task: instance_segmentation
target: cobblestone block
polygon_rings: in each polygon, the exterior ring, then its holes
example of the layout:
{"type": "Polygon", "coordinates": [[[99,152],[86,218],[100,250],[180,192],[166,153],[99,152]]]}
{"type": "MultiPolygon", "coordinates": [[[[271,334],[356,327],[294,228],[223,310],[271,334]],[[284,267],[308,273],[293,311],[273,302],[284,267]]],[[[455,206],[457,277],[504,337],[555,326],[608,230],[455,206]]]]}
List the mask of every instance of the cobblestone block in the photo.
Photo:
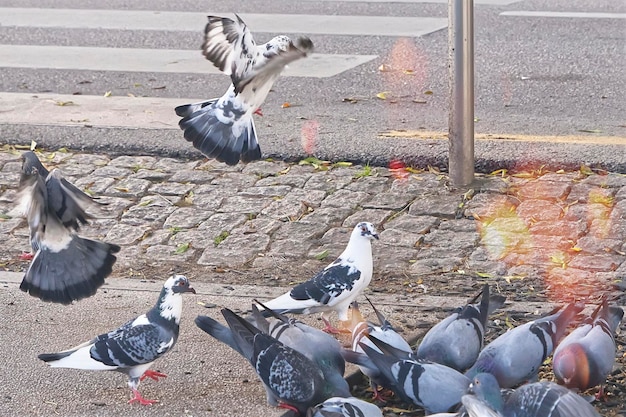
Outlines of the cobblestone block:
{"type": "Polygon", "coordinates": [[[222,202],[222,204],[215,211],[226,213],[242,213],[255,215],[261,212],[262,214],[264,209],[275,202],[271,197],[250,197],[237,194],[237,195],[226,197],[222,202]]]}
{"type": "Polygon", "coordinates": [[[176,253],[177,249],[176,246],[164,245],[156,245],[147,247],[146,252],[146,256],[151,259],[159,260],[159,264],[162,262],[168,262],[175,263],[188,262],[195,256],[196,250],[191,247],[184,252],[176,253]]]}
{"type": "Polygon", "coordinates": [[[253,176],[248,175],[238,172],[229,172],[224,174],[213,179],[211,182],[212,185],[221,187],[222,188],[231,188],[236,190],[240,190],[244,189],[253,185],[257,182],[257,178],[253,176]]]}
{"type": "Polygon", "coordinates": [[[157,159],[151,156],[120,156],[110,161],[109,165],[116,167],[121,167],[136,170],[141,169],[139,168],[149,169],[153,168],[156,163],[157,159]]]}
{"type": "Polygon", "coordinates": [[[530,226],[530,232],[534,235],[538,235],[561,236],[575,241],[580,236],[581,236],[587,232],[587,224],[583,221],[547,220],[543,220],[535,223],[530,226]]]}
{"type": "Polygon", "coordinates": [[[564,210],[562,206],[556,203],[546,200],[530,199],[521,202],[518,206],[516,212],[520,219],[524,221],[527,226],[529,226],[539,221],[554,221],[560,219],[564,216],[564,210]]]}
{"type": "Polygon", "coordinates": [[[198,226],[198,230],[206,233],[213,239],[218,236],[223,232],[230,232],[237,227],[243,224],[248,220],[248,216],[242,213],[231,212],[229,213],[216,213],[203,222],[198,226]]]}
{"type": "Polygon", "coordinates": [[[154,225],[155,223],[160,225],[172,213],[178,208],[158,196],[146,196],[141,199],[140,203],[132,207],[122,215],[121,220],[124,223],[134,225],[149,224],[154,225]]]}
{"type": "Polygon", "coordinates": [[[320,228],[319,225],[313,223],[293,222],[281,222],[279,229],[275,231],[272,236],[274,240],[286,240],[293,238],[304,241],[316,240],[322,237],[322,236],[329,228],[320,228]]]}
{"type": "Polygon", "coordinates": [[[318,207],[326,195],[325,191],[313,190],[292,189],[284,198],[273,201],[260,211],[262,215],[271,217],[278,220],[286,219],[291,220],[297,220],[307,211],[309,206],[313,208],[318,207]]]}
{"type": "Polygon", "coordinates": [[[619,239],[600,239],[593,236],[583,236],[576,242],[576,246],[579,250],[583,252],[594,253],[600,253],[614,251],[619,251],[621,247],[624,242],[619,239]]]}
{"type": "Polygon", "coordinates": [[[537,180],[533,180],[519,187],[516,193],[519,198],[524,199],[534,199],[554,201],[561,200],[565,200],[569,193],[571,188],[569,184],[560,181],[558,182],[537,180]]]}
{"type": "Polygon", "coordinates": [[[0,234],[7,234],[12,232],[21,225],[24,220],[20,218],[0,219],[0,234]]]}
{"type": "Polygon", "coordinates": [[[427,258],[419,259],[409,267],[409,273],[415,276],[430,275],[435,273],[450,272],[459,268],[463,261],[463,259],[459,257],[439,257],[435,258],[427,258]]]}
{"type": "Polygon", "coordinates": [[[0,173],[0,187],[12,188],[16,188],[17,187],[19,183],[20,177],[19,171],[17,172],[4,172],[0,173]]]}
{"type": "Polygon", "coordinates": [[[74,185],[81,190],[89,194],[102,195],[116,180],[112,178],[98,177],[91,175],[77,179],[74,183],[74,185]]]}
{"type": "Polygon", "coordinates": [[[477,223],[475,220],[464,218],[460,219],[445,219],[440,222],[438,228],[440,230],[450,230],[458,232],[477,232],[477,223]]]}
{"type": "Polygon", "coordinates": [[[380,193],[385,192],[391,182],[390,178],[384,177],[369,176],[359,178],[353,181],[344,188],[354,191],[359,191],[366,192],[372,195],[380,193]]]}
{"type": "MultiPolygon", "coordinates": [[[[153,182],[160,182],[168,180],[172,175],[171,173],[160,170],[150,169],[140,169],[128,176],[133,179],[140,179],[147,180],[153,182]]],[[[183,182],[182,180],[178,182],[183,182]]]]}
{"type": "Polygon", "coordinates": [[[617,189],[607,188],[602,188],[594,185],[582,183],[577,183],[572,186],[571,191],[568,196],[566,201],[571,204],[573,202],[586,203],[590,202],[595,203],[602,201],[610,201],[617,191],[617,189]]]}
{"type": "Polygon", "coordinates": [[[439,227],[440,221],[437,217],[425,215],[419,216],[415,216],[408,214],[404,214],[394,218],[385,224],[385,229],[395,229],[420,234],[428,233],[434,228],[439,227]]]}
{"type": "Polygon", "coordinates": [[[165,228],[174,227],[185,229],[194,228],[209,218],[214,213],[210,211],[200,210],[193,207],[181,207],[174,210],[166,219],[164,225],[165,228]]]}
{"type": "Polygon", "coordinates": [[[171,196],[183,196],[188,193],[194,188],[194,184],[184,184],[173,182],[163,182],[152,184],[148,189],[149,194],[150,193],[171,196]]]}
{"type": "Polygon", "coordinates": [[[278,221],[273,219],[261,217],[262,218],[257,218],[248,220],[241,226],[234,229],[232,233],[237,234],[239,233],[244,235],[254,233],[262,233],[266,234],[271,235],[280,228],[283,222],[278,221]]]}
{"type": "Polygon", "coordinates": [[[395,247],[400,246],[414,248],[422,242],[424,238],[424,234],[413,233],[396,229],[386,229],[380,233],[380,237],[382,245],[390,245],[395,247]]]}
{"type": "Polygon", "coordinates": [[[148,225],[141,225],[130,227],[126,224],[116,223],[109,230],[105,237],[105,241],[114,243],[120,245],[130,245],[140,241],[144,235],[146,235],[152,228],[148,225]]]}
{"type": "Polygon", "coordinates": [[[377,229],[381,229],[381,227],[385,220],[389,218],[394,212],[390,210],[366,209],[362,209],[364,210],[357,211],[345,219],[342,224],[343,227],[354,228],[358,223],[363,221],[372,223],[377,229]]]}
{"type": "Polygon", "coordinates": [[[402,193],[381,193],[376,195],[375,195],[370,199],[366,200],[362,203],[362,207],[368,209],[379,209],[400,210],[404,208],[411,202],[414,200],[414,196],[402,193]]]}
{"type": "Polygon", "coordinates": [[[469,254],[471,250],[478,244],[480,237],[478,232],[460,232],[452,230],[435,230],[425,235],[424,234],[423,244],[449,251],[459,251],[465,254],[469,254]]]}
{"type": "Polygon", "coordinates": [[[215,247],[215,238],[208,233],[194,229],[189,230],[183,230],[173,234],[165,242],[171,246],[177,247],[181,244],[189,244],[193,248],[200,250],[203,250],[208,248],[215,247]]]}
{"type": "Polygon", "coordinates": [[[99,195],[96,201],[99,203],[95,208],[89,208],[87,212],[92,214],[97,217],[113,217],[117,218],[127,208],[133,205],[135,203],[127,199],[117,197],[103,196],[99,195]]]}
{"type": "Polygon", "coordinates": [[[110,165],[106,166],[103,166],[94,170],[90,175],[96,177],[101,177],[117,179],[121,179],[133,173],[133,171],[127,168],[111,166],[110,165]]]}
{"type": "Polygon", "coordinates": [[[146,232],[146,234],[143,238],[139,243],[140,245],[145,247],[155,245],[161,245],[166,244],[169,240],[172,234],[171,230],[165,229],[159,229],[155,230],[151,229],[146,232]]]}
{"type": "Polygon", "coordinates": [[[265,186],[286,185],[301,189],[303,188],[305,184],[313,174],[309,172],[307,173],[295,173],[290,170],[288,173],[264,178],[261,179],[256,182],[256,186],[265,186]]]}
{"type": "Polygon", "coordinates": [[[396,246],[377,250],[373,252],[375,275],[388,274],[398,275],[398,273],[408,272],[412,264],[410,261],[415,259],[418,250],[413,248],[396,246]]]}
{"type": "Polygon", "coordinates": [[[350,208],[344,207],[319,207],[321,208],[316,208],[311,212],[302,217],[298,222],[307,223],[312,223],[316,224],[318,228],[326,229],[332,226],[337,226],[342,224],[344,220],[354,211],[350,208]]]}
{"type": "Polygon", "coordinates": [[[171,158],[164,157],[166,158],[158,158],[156,162],[152,168],[156,170],[160,170],[171,173],[176,172],[183,170],[193,170],[201,164],[201,160],[187,160],[171,158]]]}
{"type": "Polygon", "coordinates": [[[222,242],[216,247],[205,249],[198,261],[198,264],[222,267],[227,268],[235,268],[243,266],[255,259],[259,253],[265,253],[270,241],[270,237],[262,233],[255,233],[246,235],[240,234],[231,235],[222,242]]]}
{"type": "Polygon", "coordinates": [[[290,165],[284,162],[280,161],[259,161],[254,163],[245,165],[241,173],[248,175],[253,175],[259,178],[263,178],[275,176],[289,167],[290,165]]]}
{"type": "Polygon", "coordinates": [[[436,175],[428,173],[424,173],[420,174],[414,174],[410,175],[405,179],[393,179],[389,191],[396,192],[400,192],[410,194],[416,196],[430,195],[439,193],[443,188],[443,180],[438,179],[436,175]]]}
{"type": "Polygon", "coordinates": [[[151,184],[150,181],[138,179],[123,179],[118,181],[112,185],[106,190],[105,194],[110,196],[119,197],[139,197],[144,194],[151,184]]]}
{"type": "Polygon", "coordinates": [[[313,245],[312,241],[303,241],[297,238],[288,239],[276,240],[271,244],[269,252],[270,256],[280,256],[290,258],[306,258],[313,245]]]}
{"type": "Polygon", "coordinates": [[[615,199],[618,201],[626,200],[626,186],[619,188],[615,195],[615,199]]]}
{"type": "Polygon", "coordinates": [[[622,262],[624,262],[624,257],[614,254],[604,254],[606,255],[599,254],[591,255],[579,253],[568,263],[569,267],[581,269],[589,271],[615,271],[622,262]]]}
{"type": "Polygon", "coordinates": [[[7,162],[5,162],[2,168],[2,172],[4,173],[8,173],[19,174],[21,171],[22,163],[18,156],[18,159],[13,161],[7,162]]]}
{"type": "Polygon", "coordinates": [[[217,174],[201,170],[180,170],[174,172],[171,176],[169,180],[173,182],[186,183],[203,184],[207,184],[212,182],[216,177],[217,174]]]}
{"type": "Polygon", "coordinates": [[[422,196],[414,200],[410,205],[408,213],[415,216],[424,215],[431,215],[441,217],[453,218],[456,214],[462,199],[461,195],[457,194],[449,194],[428,195],[422,196]]]}
{"type": "Polygon", "coordinates": [[[336,175],[335,170],[334,170],[323,173],[318,173],[310,177],[303,188],[306,190],[320,190],[329,193],[343,188],[353,181],[351,176],[341,175],[336,175]]]}
{"type": "Polygon", "coordinates": [[[465,215],[467,217],[473,217],[478,220],[491,219],[498,217],[509,217],[514,213],[519,202],[511,197],[506,195],[493,194],[489,193],[478,193],[466,204],[465,215]]]}
{"type": "Polygon", "coordinates": [[[250,187],[240,192],[239,195],[244,196],[252,196],[273,197],[278,196],[283,197],[289,193],[292,189],[292,186],[280,185],[273,186],[258,186],[250,187]]]}
{"type": "Polygon", "coordinates": [[[66,160],[73,163],[81,165],[91,165],[97,167],[102,167],[107,165],[112,159],[106,155],[98,154],[76,153],[68,153],[56,152],[56,155],[60,157],[60,160],[66,160]]]}
{"type": "Polygon", "coordinates": [[[615,173],[609,173],[606,175],[592,175],[583,180],[583,183],[588,184],[594,185],[602,187],[615,188],[620,188],[626,186],[626,176],[615,173]]]}
{"type": "Polygon", "coordinates": [[[372,197],[368,193],[359,191],[353,191],[342,189],[334,192],[326,196],[326,197],[321,203],[321,207],[342,207],[346,208],[355,209],[366,201],[372,197]]]}

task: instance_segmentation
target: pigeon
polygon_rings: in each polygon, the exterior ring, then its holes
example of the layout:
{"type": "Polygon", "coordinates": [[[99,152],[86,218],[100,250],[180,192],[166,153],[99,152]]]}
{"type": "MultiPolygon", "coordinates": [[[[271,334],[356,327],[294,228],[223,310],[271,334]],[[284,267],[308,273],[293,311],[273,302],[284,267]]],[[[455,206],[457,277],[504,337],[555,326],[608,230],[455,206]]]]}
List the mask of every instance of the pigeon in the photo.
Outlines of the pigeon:
{"type": "Polygon", "coordinates": [[[332,327],[328,318],[332,311],[337,312],[340,321],[347,322],[349,306],[370,283],[373,271],[373,264],[371,246],[371,240],[379,238],[375,228],[371,223],[361,222],[354,227],[347,246],[341,255],[333,262],[312,278],[307,281],[296,286],[288,292],[276,298],[264,303],[267,307],[281,314],[287,313],[306,314],[321,312],[325,327],[325,331],[332,333],[338,333],[338,329],[332,327]]]}
{"type": "Polygon", "coordinates": [[[497,338],[485,347],[480,353],[476,362],[465,374],[471,379],[479,373],[486,372],[493,374],[502,388],[511,388],[523,382],[536,378],[540,367],[547,357],[550,356],[571,321],[585,306],[581,303],[572,303],[562,310],[512,329],[497,338]]]}
{"type": "MultiPolygon", "coordinates": [[[[252,308],[253,314],[247,320],[262,332],[269,335],[285,345],[303,354],[320,368],[326,380],[330,382],[335,388],[337,395],[345,396],[350,394],[349,385],[343,377],[345,371],[345,361],[341,355],[341,345],[334,337],[318,329],[314,328],[294,319],[290,319],[283,315],[278,314],[267,308],[265,309],[273,315],[269,319],[265,318],[254,304],[252,308]]],[[[243,355],[230,328],[225,326],[208,316],[198,316],[195,321],[197,326],[207,333],[226,344],[243,355]]],[[[260,306],[264,305],[255,300],[260,306]]]]}
{"type": "Polygon", "coordinates": [[[386,343],[395,348],[411,354],[412,349],[408,342],[397,332],[383,314],[377,310],[370,300],[366,297],[378,319],[380,325],[365,321],[358,307],[356,301],[352,303],[350,311],[351,315],[352,339],[351,350],[346,349],[342,351],[345,359],[349,362],[357,364],[363,374],[369,377],[370,381],[370,386],[373,392],[374,399],[385,401],[385,399],[378,391],[378,386],[387,387],[393,385],[364,352],[359,343],[363,343],[380,352],[376,345],[366,336],[372,336],[386,343]]]}
{"type": "MultiPolygon", "coordinates": [[[[325,379],[324,373],[316,363],[298,351],[287,346],[271,336],[263,332],[245,319],[239,316],[229,309],[225,308],[221,310],[230,330],[224,343],[236,345],[235,350],[248,360],[265,386],[268,404],[291,410],[300,415],[305,415],[308,409],[334,396],[350,395],[345,390],[345,386],[335,387],[331,381],[325,379]]],[[[205,330],[202,322],[207,320],[199,320],[201,316],[196,319],[196,323],[201,329],[205,330]]],[[[210,334],[217,338],[225,333],[210,334]]]]}
{"type": "Polygon", "coordinates": [[[265,44],[257,45],[248,27],[239,16],[235,14],[237,21],[226,17],[208,16],[208,23],[205,28],[205,40],[202,46],[202,54],[225,74],[231,77],[232,84],[222,97],[206,101],[179,106],[175,110],[176,114],[182,118],[179,123],[186,140],[208,157],[214,158],[229,165],[236,165],[239,161],[248,162],[262,158],[252,115],[259,109],[282,71],[289,63],[305,57],[313,50],[313,42],[307,37],[300,37],[293,41],[288,37],[283,35],[275,37],[265,44]]]}
{"type": "Polygon", "coordinates": [[[463,372],[474,364],[483,346],[485,332],[488,315],[504,304],[505,297],[498,295],[490,295],[489,286],[484,284],[481,292],[465,306],[455,309],[453,313],[430,329],[416,349],[416,354],[418,358],[440,363],[463,372]],[[477,298],[482,295],[481,301],[476,304],[477,298]]]}
{"type": "Polygon", "coordinates": [[[599,413],[582,397],[568,389],[552,382],[544,381],[523,385],[503,398],[497,380],[492,374],[484,373],[479,373],[474,378],[470,388],[471,394],[462,396],[462,402],[470,417],[600,417],[599,413]]]}
{"type": "Polygon", "coordinates": [[[619,307],[615,306],[610,307],[605,298],[602,303],[589,318],[562,340],[555,350],[553,360],[553,369],[557,382],[569,388],[576,388],[582,391],[603,384],[614,366],[616,349],[614,334],[625,312],[619,307]]]}
{"type": "Polygon", "coordinates": [[[44,301],[67,304],[93,295],[111,272],[116,259],[115,255],[121,248],[117,245],[84,238],[77,235],[77,230],[92,217],[85,210],[95,201],[64,179],[57,168],[48,173],[33,152],[25,152],[23,156],[23,162],[18,195],[18,204],[15,211],[26,217],[29,225],[31,246],[34,253],[31,263],[20,285],[21,290],[44,301]]]}
{"type": "Polygon", "coordinates": [[[184,275],[172,275],[164,284],[156,304],[152,309],[112,331],[98,336],[91,340],[73,348],[59,353],[41,354],[37,357],[52,367],[91,370],[114,370],[128,374],[128,385],[132,392],[130,403],[137,402],[143,405],[149,405],[158,401],[144,399],[137,390],[140,381],[148,377],[155,380],[166,375],[149,369],[155,360],[171,350],[178,338],[182,307],[182,294],[187,292],[196,293],[184,275]]]}
{"type": "Polygon", "coordinates": [[[382,411],[374,404],[364,401],[354,397],[334,397],[328,399],[322,403],[310,409],[307,414],[307,417],[383,417],[382,411]]]}
{"type": "Polygon", "coordinates": [[[416,359],[413,354],[396,349],[370,335],[370,339],[378,349],[373,348],[364,343],[359,344],[366,354],[392,384],[391,389],[404,401],[425,408],[426,414],[448,412],[461,403],[461,397],[466,393],[471,380],[456,370],[437,363],[416,359]]]}

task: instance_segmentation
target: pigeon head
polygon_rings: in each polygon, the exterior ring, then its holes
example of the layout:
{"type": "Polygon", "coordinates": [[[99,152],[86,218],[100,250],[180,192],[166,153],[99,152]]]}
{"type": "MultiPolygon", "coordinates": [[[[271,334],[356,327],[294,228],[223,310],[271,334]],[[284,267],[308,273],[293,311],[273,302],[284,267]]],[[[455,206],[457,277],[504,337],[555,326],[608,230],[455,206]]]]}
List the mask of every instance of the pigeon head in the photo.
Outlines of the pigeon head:
{"type": "Polygon", "coordinates": [[[370,240],[376,239],[377,240],[380,238],[373,224],[366,222],[361,222],[357,225],[353,231],[352,236],[360,236],[370,240]]]}
{"type": "Polygon", "coordinates": [[[578,344],[571,344],[564,349],[558,352],[558,356],[554,358],[553,364],[555,373],[558,381],[569,388],[584,387],[589,387],[590,369],[590,364],[586,353],[583,347],[578,344]]]}
{"type": "Polygon", "coordinates": [[[478,398],[486,402],[493,409],[501,412],[504,405],[497,379],[492,374],[486,373],[479,373],[474,378],[469,386],[468,391],[473,394],[478,398]]]}
{"type": "Polygon", "coordinates": [[[284,35],[280,35],[275,37],[265,44],[268,53],[273,54],[279,54],[282,52],[286,52],[293,44],[290,38],[284,35]]]}
{"type": "Polygon", "coordinates": [[[168,279],[164,285],[164,289],[170,289],[172,293],[177,294],[188,292],[196,293],[195,289],[191,288],[188,278],[182,275],[174,275],[168,279]]]}
{"type": "Polygon", "coordinates": [[[174,320],[177,325],[180,321],[182,310],[182,299],[181,294],[186,292],[197,293],[190,285],[188,278],[182,275],[172,275],[165,283],[161,292],[157,306],[156,306],[160,316],[167,320],[174,320]]]}
{"type": "Polygon", "coordinates": [[[35,153],[31,151],[28,151],[22,154],[22,175],[30,175],[35,173],[39,173],[44,179],[48,174],[48,170],[43,166],[35,153]]]}

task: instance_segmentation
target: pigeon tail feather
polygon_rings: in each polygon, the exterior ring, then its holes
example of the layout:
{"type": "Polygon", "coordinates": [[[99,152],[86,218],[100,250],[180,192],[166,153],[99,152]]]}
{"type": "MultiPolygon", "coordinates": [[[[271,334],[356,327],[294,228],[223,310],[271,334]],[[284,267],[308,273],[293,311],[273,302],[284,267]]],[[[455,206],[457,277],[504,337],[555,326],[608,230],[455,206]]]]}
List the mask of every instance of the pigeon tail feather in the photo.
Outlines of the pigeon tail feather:
{"type": "Polygon", "coordinates": [[[94,295],[99,287],[104,284],[104,280],[111,272],[116,259],[115,253],[119,252],[120,246],[83,238],[73,235],[66,248],[56,251],[42,245],[30,265],[20,285],[21,290],[44,301],[66,304],[94,295]]]}
{"type": "Polygon", "coordinates": [[[261,152],[252,116],[247,114],[237,114],[238,119],[232,120],[234,109],[225,109],[218,107],[217,101],[204,106],[192,113],[188,114],[194,105],[186,105],[191,107],[179,106],[176,110],[177,114],[186,116],[180,120],[179,125],[184,132],[184,136],[187,141],[192,142],[194,147],[210,158],[214,158],[229,165],[236,165],[239,161],[248,162],[261,159],[261,152]]]}

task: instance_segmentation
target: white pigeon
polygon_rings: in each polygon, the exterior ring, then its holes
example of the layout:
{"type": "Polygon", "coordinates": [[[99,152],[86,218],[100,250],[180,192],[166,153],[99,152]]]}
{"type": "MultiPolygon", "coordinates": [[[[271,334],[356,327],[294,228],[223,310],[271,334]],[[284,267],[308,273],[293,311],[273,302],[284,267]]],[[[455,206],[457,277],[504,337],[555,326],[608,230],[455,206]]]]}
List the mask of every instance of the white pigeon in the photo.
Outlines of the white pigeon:
{"type": "Polygon", "coordinates": [[[236,15],[236,21],[226,17],[208,16],[208,23],[205,28],[205,40],[202,46],[203,55],[225,74],[231,76],[232,84],[221,98],[179,106],[174,110],[178,116],[183,117],[178,124],[184,132],[184,137],[206,156],[231,165],[236,165],[239,161],[248,162],[261,158],[261,153],[252,116],[265,100],[270,90],[284,68],[290,63],[305,56],[313,50],[313,45],[309,37],[300,37],[293,41],[286,36],[278,36],[261,45],[256,44],[249,29],[240,17],[236,15]]]}
{"type": "Polygon", "coordinates": [[[29,151],[22,154],[23,162],[18,195],[18,205],[13,211],[27,219],[30,231],[31,247],[34,253],[31,263],[20,285],[20,289],[44,301],[67,304],[93,295],[111,272],[116,259],[115,255],[121,248],[117,245],[84,238],[76,235],[80,225],[85,224],[91,216],[86,212],[87,207],[96,204],[92,199],[63,178],[59,170],[55,169],[50,172],[43,166],[35,154],[29,151]]]}
{"type": "Polygon", "coordinates": [[[347,247],[337,259],[316,275],[307,281],[296,286],[288,292],[274,299],[264,303],[266,307],[282,314],[286,313],[309,314],[321,312],[326,332],[335,333],[339,330],[331,326],[328,317],[332,311],[337,312],[339,320],[344,322],[348,320],[348,314],[349,306],[370,283],[373,272],[373,263],[371,245],[371,241],[379,238],[375,228],[371,223],[359,222],[352,231],[347,247]]]}
{"type": "Polygon", "coordinates": [[[144,399],[137,390],[140,381],[147,377],[156,380],[167,375],[149,369],[155,360],[171,350],[178,338],[180,321],[182,312],[182,293],[188,292],[195,293],[187,278],[181,275],[174,275],[165,281],[156,304],[150,311],[128,322],[116,330],[100,335],[93,339],[71,349],[59,353],[41,354],[37,357],[46,362],[52,367],[103,371],[113,370],[125,373],[129,376],[128,385],[133,393],[128,403],[137,402],[143,405],[149,405],[157,401],[144,399]]]}

